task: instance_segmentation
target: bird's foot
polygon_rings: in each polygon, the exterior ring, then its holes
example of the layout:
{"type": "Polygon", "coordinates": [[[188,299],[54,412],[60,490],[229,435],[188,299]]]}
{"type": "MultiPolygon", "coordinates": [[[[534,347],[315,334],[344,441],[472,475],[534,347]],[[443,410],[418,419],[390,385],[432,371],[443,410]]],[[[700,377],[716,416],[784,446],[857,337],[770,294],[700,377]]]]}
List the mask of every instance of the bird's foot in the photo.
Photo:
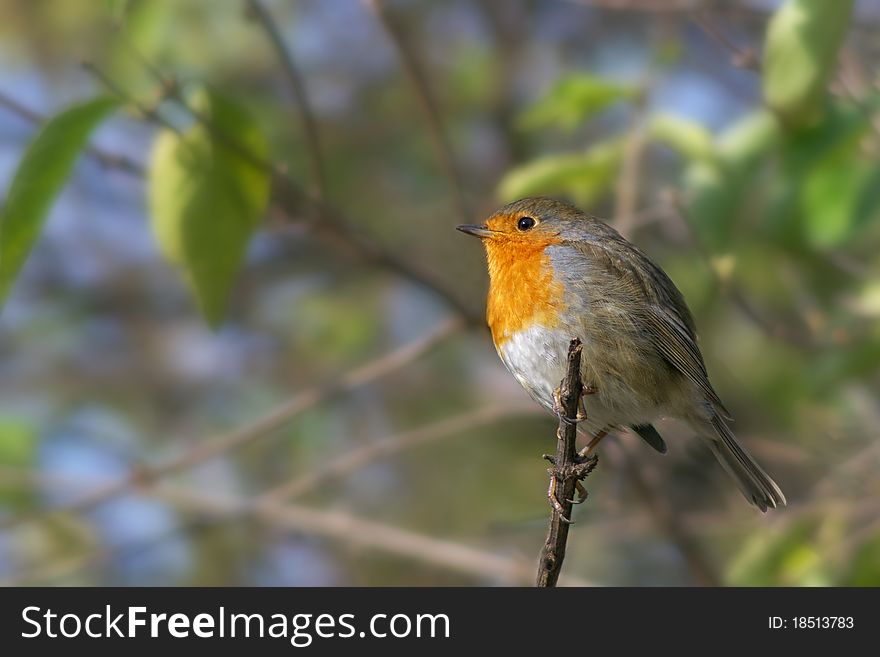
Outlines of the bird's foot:
{"type": "Polygon", "coordinates": [[[571,520],[566,514],[566,510],[556,494],[557,483],[564,485],[569,481],[574,480],[574,487],[578,494],[577,499],[565,499],[570,504],[581,504],[587,499],[588,493],[581,481],[589,475],[598,463],[598,455],[585,456],[575,455],[575,462],[561,467],[557,465],[555,456],[544,454],[543,458],[551,463],[552,467],[547,469],[550,479],[547,495],[552,508],[558,515],[561,521],[567,524],[572,524],[571,520]]]}
{"type": "Polygon", "coordinates": [[[587,394],[595,394],[596,389],[592,387],[584,387],[581,396],[578,401],[578,408],[576,416],[572,418],[567,415],[561,399],[561,393],[559,388],[555,388],[553,392],[553,412],[564,423],[570,425],[575,425],[588,419],[587,413],[583,399],[587,394]]]}

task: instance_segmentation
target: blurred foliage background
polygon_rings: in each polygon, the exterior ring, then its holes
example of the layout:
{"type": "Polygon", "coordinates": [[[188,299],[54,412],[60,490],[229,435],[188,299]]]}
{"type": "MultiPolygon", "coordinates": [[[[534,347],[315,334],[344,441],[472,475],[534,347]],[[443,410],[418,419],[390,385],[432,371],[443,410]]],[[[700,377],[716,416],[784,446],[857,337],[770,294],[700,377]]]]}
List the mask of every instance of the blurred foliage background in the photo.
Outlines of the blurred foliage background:
{"type": "Polygon", "coordinates": [[[735,430],[786,491],[789,507],[763,515],[747,505],[704,447],[675,422],[660,423],[671,453],[660,457],[626,432],[602,445],[603,462],[589,481],[590,501],[578,508],[564,572],[569,582],[614,585],[880,585],[880,375],[880,3],[875,0],[629,0],[171,1],[1,0],[0,10],[0,293],[5,294],[0,327],[0,582],[24,584],[486,585],[530,582],[548,518],[544,453],[552,450],[556,422],[536,409],[496,358],[481,319],[487,279],[479,246],[452,230],[457,223],[478,221],[501,202],[533,193],[568,198],[612,222],[665,267],[694,310],[710,375],[737,420],[735,430]]]}

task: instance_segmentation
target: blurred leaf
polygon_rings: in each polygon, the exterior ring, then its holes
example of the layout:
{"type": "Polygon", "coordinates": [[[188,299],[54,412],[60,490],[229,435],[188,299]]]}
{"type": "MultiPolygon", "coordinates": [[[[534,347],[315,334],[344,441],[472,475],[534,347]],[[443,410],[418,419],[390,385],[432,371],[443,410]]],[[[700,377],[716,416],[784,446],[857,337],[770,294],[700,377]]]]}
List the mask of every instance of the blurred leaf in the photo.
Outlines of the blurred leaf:
{"type": "MultiPolygon", "coordinates": [[[[834,171],[825,168],[825,162],[848,153],[854,162],[865,157],[858,153],[860,139],[870,130],[869,111],[852,103],[836,102],[829,104],[821,120],[813,126],[794,132],[784,133],[780,143],[781,169],[775,177],[773,198],[767,211],[768,224],[777,238],[792,246],[807,242],[812,245],[833,243],[846,232],[851,219],[840,216],[846,210],[822,192],[829,175],[833,177],[834,171]],[[831,211],[836,213],[836,228],[832,224],[825,230],[822,225],[825,221],[819,209],[806,215],[804,210],[809,202],[806,198],[807,181],[816,171],[811,192],[822,205],[839,205],[831,211]],[[827,176],[820,172],[824,168],[827,176]]],[[[863,202],[870,204],[872,191],[864,188],[861,200],[856,201],[854,207],[860,207],[863,202]]],[[[872,108],[877,99],[866,99],[868,109],[872,108]]]]}
{"type": "Polygon", "coordinates": [[[880,369],[880,326],[874,325],[870,330],[860,335],[858,341],[846,347],[840,346],[834,349],[830,349],[816,356],[811,362],[810,391],[817,397],[827,396],[827,391],[857,379],[874,377],[880,369]]]}
{"type": "Polygon", "coordinates": [[[762,110],[747,115],[722,132],[715,140],[713,157],[709,159],[698,159],[684,172],[685,191],[690,200],[688,213],[698,233],[713,252],[727,247],[734,218],[748,195],[746,191],[761,169],[760,162],[778,141],[778,125],[772,114],[762,110]]]}
{"type": "Polygon", "coordinates": [[[12,180],[0,219],[0,305],[4,301],[14,280],[27,258],[39,234],[54,200],[70,173],[78,155],[85,146],[91,133],[99,123],[118,107],[117,100],[100,97],[70,107],[47,121],[26,151],[12,180]]]}
{"type": "Polygon", "coordinates": [[[816,247],[824,248],[837,246],[854,236],[859,228],[878,214],[880,197],[877,191],[880,186],[880,168],[875,164],[861,160],[855,148],[843,148],[825,160],[811,171],[804,181],[801,196],[801,211],[804,219],[807,238],[816,247]]]}
{"type": "Polygon", "coordinates": [[[553,155],[542,157],[513,169],[506,174],[499,185],[499,195],[501,199],[507,201],[528,196],[561,193],[569,193],[579,204],[592,205],[610,189],[620,165],[623,153],[623,140],[618,137],[595,146],[584,153],[553,155]]]}
{"type": "Polygon", "coordinates": [[[636,86],[626,85],[590,75],[575,74],[560,79],[547,94],[521,116],[520,125],[527,129],[534,129],[555,126],[570,130],[586,119],[620,100],[635,98],[639,92],[636,86]]]}
{"type": "Polygon", "coordinates": [[[764,98],[768,105],[790,124],[797,127],[812,124],[820,118],[827,82],[836,61],[837,52],[846,32],[853,6],[853,0],[787,0],[771,19],[768,28],[765,47],[763,77],[764,98]]]}
{"type": "Polygon", "coordinates": [[[157,139],[149,171],[149,197],[152,225],[161,249],[167,258],[181,267],[205,318],[212,327],[218,325],[223,318],[233,280],[240,267],[250,238],[268,202],[270,178],[268,172],[244,156],[233,144],[264,161],[268,155],[267,141],[253,118],[232,100],[214,91],[202,90],[193,100],[193,109],[211,125],[197,124],[182,135],[166,130],[157,139]]]}
{"type": "Polygon", "coordinates": [[[849,562],[849,568],[840,585],[845,586],[852,586],[875,587],[880,586],[880,534],[877,534],[864,542],[858,549],[853,557],[849,562]]]}
{"type": "Polygon", "coordinates": [[[870,318],[880,318],[880,280],[869,280],[864,283],[862,288],[856,297],[847,301],[847,306],[850,311],[859,315],[870,318]]]}
{"type": "MultiPolygon", "coordinates": [[[[0,466],[24,472],[29,471],[33,463],[36,443],[36,435],[32,427],[23,421],[9,418],[0,418],[0,466]]],[[[29,491],[16,486],[7,486],[0,483],[0,502],[10,506],[19,506],[25,503],[31,496],[29,491]]]]}
{"type": "Polygon", "coordinates": [[[120,21],[124,19],[131,3],[131,0],[104,0],[110,14],[114,20],[120,21]]]}
{"type": "Polygon", "coordinates": [[[824,561],[814,545],[816,529],[815,523],[811,521],[802,521],[794,523],[783,531],[774,533],[770,531],[760,532],[750,537],[742,551],[732,562],[728,576],[729,584],[736,586],[766,586],[770,585],[813,586],[831,585],[830,579],[824,568],[824,561]]]}
{"type": "Polygon", "coordinates": [[[172,4],[150,0],[118,0],[112,3],[113,17],[118,27],[108,40],[103,60],[108,69],[108,74],[114,79],[125,80],[127,92],[136,98],[141,98],[146,103],[151,103],[156,95],[156,78],[153,71],[144,65],[146,61],[162,66],[163,61],[173,60],[162,52],[162,45],[183,29],[180,20],[175,24],[175,11],[181,8],[172,4]]]}
{"type": "Polygon", "coordinates": [[[716,144],[718,156],[722,159],[727,166],[743,170],[749,168],[770,149],[778,145],[780,138],[779,123],[774,115],[764,110],[759,109],[742,117],[718,135],[716,144]]]}
{"type": "Polygon", "coordinates": [[[703,126],[696,122],[669,114],[661,113],[652,117],[648,125],[648,135],[653,139],[669,146],[691,160],[710,159],[713,154],[712,136],[703,126]]]}

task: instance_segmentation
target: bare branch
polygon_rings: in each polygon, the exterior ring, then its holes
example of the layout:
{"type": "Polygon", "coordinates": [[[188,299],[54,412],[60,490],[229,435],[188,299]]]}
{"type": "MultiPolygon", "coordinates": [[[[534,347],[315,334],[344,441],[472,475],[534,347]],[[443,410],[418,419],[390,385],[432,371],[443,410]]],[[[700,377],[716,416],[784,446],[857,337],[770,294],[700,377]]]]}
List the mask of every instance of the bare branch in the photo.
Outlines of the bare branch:
{"type": "Polygon", "coordinates": [[[295,63],[292,52],[285,44],[279,29],[273,17],[260,0],[246,0],[248,8],[265,32],[277,53],[299,112],[303,134],[312,172],[315,196],[322,203],[328,199],[324,164],[316,120],[309,101],[304,82],[295,63]]]}
{"type": "Polygon", "coordinates": [[[742,68],[754,71],[759,72],[761,68],[761,63],[760,58],[755,48],[750,46],[746,48],[742,48],[733,42],[721,31],[712,22],[704,13],[698,12],[693,17],[694,22],[708,35],[714,40],[723,48],[731,53],[733,65],[738,68],[742,68]]]}
{"type": "Polygon", "coordinates": [[[490,424],[500,419],[511,417],[527,417],[534,414],[512,411],[511,409],[498,406],[489,406],[470,411],[408,431],[383,438],[372,442],[352,451],[344,452],[337,458],[288,482],[267,491],[257,498],[257,505],[276,504],[300,497],[331,480],[336,480],[382,457],[444,438],[457,435],[465,431],[490,424]]]}
{"type": "Polygon", "coordinates": [[[431,92],[427,76],[415,50],[407,38],[404,30],[386,8],[384,0],[364,0],[364,2],[375,14],[388,35],[396,50],[406,77],[413,90],[415,96],[427,123],[441,167],[448,180],[462,221],[469,222],[472,218],[465,196],[463,178],[455,159],[448,137],[444,128],[438,105],[431,92]]]}
{"type": "Polygon", "coordinates": [[[576,451],[578,409],[584,389],[581,377],[581,361],[582,347],[579,339],[573,339],[569,345],[566,375],[560,385],[558,397],[561,404],[555,457],[545,456],[554,466],[547,470],[551,477],[549,493],[552,508],[548,534],[540,556],[536,583],[538,587],[556,587],[564,560],[574,496],[579,484],[593,469],[599,460],[596,456],[583,458],[576,451]]]}
{"type": "Polygon", "coordinates": [[[82,512],[136,488],[153,484],[156,480],[182,470],[188,469],[257,441],[283,426],[298,415],[333,397],[371,382],[414,361],[462,327],[462,319],[454,318],[442,323],[427,335],[404,345],[362,366],[349,371],[327,383],[307,389],[260,418],[233,431],[210,439],[200,441],[179,455],[152,466],[144,465],[137,468],[130,474],[92,489],[68,504],[34,514],[6,519],[0,522],[0,528],[9,528],[28,520],[32,520],[59,510],[82,512]]]}
{"type": "MultiPolygon", "coordinates": [[[[455,542],[430,537],[407,530],[366,520],[347,513],[333,510],[319,510],[298,505],[256,504],[215,494],[197,493],[193,491],[163,487],[155,491],[156,495],[180,507],[203,513],[215,513],[221,515],[253,513],[256,518],[273,526],[329,538],[343,543],[382,551],[419,562],[441,567],[487,580],[497,579],[509,584],[524,584],[531,580],[532,567],[527,562],[500,556],[455,542]]],[[[591,585],[583,580],[571,578],[565,582],[574,585],[591,585]]]]}
{"type": "MultiPolygon", "coordinates": [[[[477,578],[482,581],[499,581],[506,584],[527,584],[531,579],[532,566],[528,561],[502,556],[457,542],[435,538],[408,530],[359,518],[345,512],[315,509],[298,505],[284,505],[234,497],[216,491],[198,492],[184,487],[163,485],[144,488],[142,493],[186,511],[224,520],[233,517],[245,519],[252,518],[273,527],[323,537],[345,544],[381,551],[428,565],[447,569],[477,578]]],[[[4,586],[40,583],[68,576],[99,560],[109,558],[117,549],[98,549],[88,554],[79,554],[30,569],[0,583],[4,586]]],[[[0,474],[14,482],[55,487],[82,486],[85,482],[64,478],[50,478],[37,474],[24,474],[0,467],[0,474]]],[[[572,586],[593,586],[591,582],[579,578],[565,577],[561,583],[572,586]]]]}
{"type": "Polygon", "coordinates": [[[647,111],[647,92],[650,82],[645,80],[640,86],[640,91],[636,99],[632,117],[624,145],[624,149],[620,174],[616,183],[614,227],[625,237],[629,238],[634,226],[639,203],[642,163],[646,146],[645,124],[647,111]]]}

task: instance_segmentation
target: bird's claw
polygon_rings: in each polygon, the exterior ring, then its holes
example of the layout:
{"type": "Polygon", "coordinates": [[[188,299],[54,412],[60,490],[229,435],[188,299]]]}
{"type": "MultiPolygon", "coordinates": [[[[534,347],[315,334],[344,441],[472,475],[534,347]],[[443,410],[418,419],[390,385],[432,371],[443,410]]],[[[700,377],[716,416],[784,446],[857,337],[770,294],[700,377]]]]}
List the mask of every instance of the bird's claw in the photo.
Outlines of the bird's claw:
{"type": "Polygon", "coordinates": [[[580,398],[578,400],[577,413],[574,418],[567,416],[561,398],[561,392],[559,388],[553,389],[553,412],[561,421],[568,425],[575,425],[588,419],[588,415],[584,403],[584,397],[595,394],[599,391],[595,386],[583,386],[580,398]]]}
{"type": "Polygon", "coordinates": [[[556,457],[544,453],[543,458],[554,466],[547,470],[550,478],[547,496],[553,509],[558,515],[561,521],[567,524],[573,524],[572,520],[565,515],[565,509],[559,500],[556,493],[556,482],[564,483],[574,478],[575,488],[578,493],[578,499],[565,499],[569,504],[580,504],[587,500],[588,493],[581,482],[594,469],[598,462],[598,456],[594,455],[583,457],[576,454],[574,463],[561,468],[557,466],[556,457]]]}
{"type": "Polygon", "coordinates": [[[574,524],[565,514],[565,509],[559,501],[555,493],[555,487],[556,479],[555,475],[551,475],[547,496],[553,509],[563,523],[568,524],[574,524]]]}
{"type": "Polygon", "coordinates": [[[588,497],[588,492],[581,482],[578,479],[575,483],[575,486],[578,493],[577,499],[569,499],[568,501],[572,504],[580,504],[586,501],[588,497]]]}

